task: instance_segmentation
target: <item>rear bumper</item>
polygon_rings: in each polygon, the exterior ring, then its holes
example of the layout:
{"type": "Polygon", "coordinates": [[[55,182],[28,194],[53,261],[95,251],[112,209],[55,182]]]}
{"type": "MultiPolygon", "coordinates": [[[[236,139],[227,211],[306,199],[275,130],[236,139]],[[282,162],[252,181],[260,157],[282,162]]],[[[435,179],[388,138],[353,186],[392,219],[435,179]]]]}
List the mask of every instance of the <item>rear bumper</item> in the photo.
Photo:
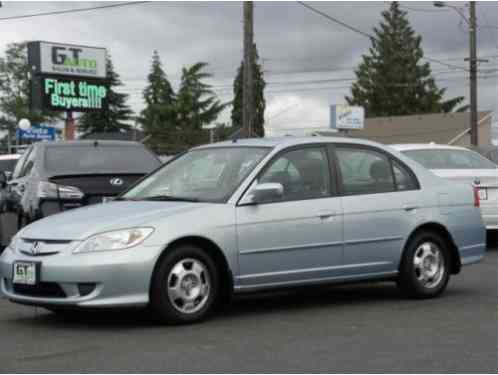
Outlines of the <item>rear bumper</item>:
{"type": "Polygon", "coordinates": [[[496,203],[483,203],[481,200],[481,213],[483,221],[485,225],[487,230],[494,229],[498,229],[498,202],[496,203]]]}

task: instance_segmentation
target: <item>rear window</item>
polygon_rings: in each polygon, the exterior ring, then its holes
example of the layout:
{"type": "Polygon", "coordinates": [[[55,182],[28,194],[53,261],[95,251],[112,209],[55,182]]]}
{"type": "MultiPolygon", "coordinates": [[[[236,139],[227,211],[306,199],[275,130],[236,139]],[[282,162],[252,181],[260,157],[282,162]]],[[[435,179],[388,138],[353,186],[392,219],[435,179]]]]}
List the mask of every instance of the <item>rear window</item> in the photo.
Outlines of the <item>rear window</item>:
{"type": "Polygon", "coordinates": [[[0,160],[0,171],[7,171],[12,172],[14,169],[17,162],[17,159],[9,159],[5,160],[0,160]]]}
{"type": "Polygon", "coordinates": [[[102,146],[104,145],[95,146],[91,145],[87,146],[66,145],[66,146],[47,147],[45,153],[45,168],[49,171],[57,173],[69,174],[90,173],[135,173],[139,174],[151,172],[160,165],[160,161],[152,155],[149,151],[142,147],[120,146],[102,146]]]}
{"type": "Polygon", "coordinates": [[[428,169],[496,169],[497,165],[475,152],[463,150],[443,149],[428,149],[424,150],[412,150],[404,151],[403,153],[428,169]]]}

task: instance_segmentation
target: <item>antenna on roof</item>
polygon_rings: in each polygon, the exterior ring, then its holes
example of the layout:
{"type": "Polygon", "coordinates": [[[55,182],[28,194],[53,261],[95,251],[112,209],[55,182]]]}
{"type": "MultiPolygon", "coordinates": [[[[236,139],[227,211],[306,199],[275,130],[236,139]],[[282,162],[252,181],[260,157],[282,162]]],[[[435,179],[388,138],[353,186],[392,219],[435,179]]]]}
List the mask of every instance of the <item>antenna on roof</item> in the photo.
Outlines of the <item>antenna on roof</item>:
{"type": "Polygon", "coordinates": [[[96,147],[99,145],[98,140],[95,140],[93,144],[95,148],[96,147]]]}

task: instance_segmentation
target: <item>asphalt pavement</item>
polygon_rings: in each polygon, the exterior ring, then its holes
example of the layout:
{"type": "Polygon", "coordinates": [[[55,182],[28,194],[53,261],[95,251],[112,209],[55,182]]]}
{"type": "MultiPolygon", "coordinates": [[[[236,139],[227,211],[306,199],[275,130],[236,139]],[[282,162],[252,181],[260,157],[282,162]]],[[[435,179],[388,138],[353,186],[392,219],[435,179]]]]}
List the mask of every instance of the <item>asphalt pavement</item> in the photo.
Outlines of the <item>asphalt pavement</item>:
{"type": "Polygon", "coordinates": [[[57,316],[43,309],[15,305],[0,298],[0,372],[285,372],[498,372],[498,249],[490,249],[483,263],[465,268],[461,274],[452,278],[447,291],[442,297],[431,300],[406,300],[391,283],[363,284],[335,287],[322,287],[275,294],[255,295],[238,298],[222,313],[205,322],[189,326],[161,326],[150,322],[145,314],[138,312],[83,314],[67,317],[57,316]]]}

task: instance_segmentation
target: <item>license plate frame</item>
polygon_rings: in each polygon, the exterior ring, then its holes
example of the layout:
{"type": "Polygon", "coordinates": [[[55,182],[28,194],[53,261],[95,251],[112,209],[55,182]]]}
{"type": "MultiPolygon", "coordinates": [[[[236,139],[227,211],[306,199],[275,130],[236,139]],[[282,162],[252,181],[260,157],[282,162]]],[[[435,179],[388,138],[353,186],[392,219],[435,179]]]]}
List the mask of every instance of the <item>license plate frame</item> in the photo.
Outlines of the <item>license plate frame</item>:
{"type": "Polygon", "coordinates": [[[479,188],[478,190],[479,200],[484,201],[484,200],[488,200],[488,193],[487,188],[479,188]]]}
{"type": "Polygon", "coordinates": [[[13,263],[12,276],[12,283],[18,285],[36,286],[40,280],[41,266],[41,262],[25,261],[16,261],[13,263]]]}

